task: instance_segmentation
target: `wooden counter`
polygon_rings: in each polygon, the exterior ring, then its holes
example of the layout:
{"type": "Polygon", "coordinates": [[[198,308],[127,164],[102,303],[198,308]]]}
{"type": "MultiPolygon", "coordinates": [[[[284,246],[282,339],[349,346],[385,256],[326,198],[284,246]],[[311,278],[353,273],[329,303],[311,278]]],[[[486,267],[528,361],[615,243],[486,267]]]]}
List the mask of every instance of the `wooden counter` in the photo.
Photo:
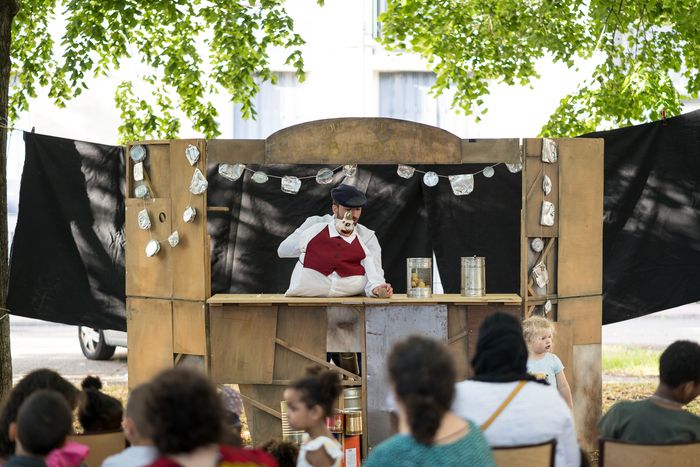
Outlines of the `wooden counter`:
{"type": "Polygon", "coordinates": [[[523,302],[518,294],[489,294],[479,297],[466,297],[459,294],[435,294],[430,298],[414,298],[408,297],[404,294],[394,294],[391,299],[373,298],[361,296],[345,297],[288,297],[283,294],[217,294],[206,300],[209,305],[237,304],[242,305],[261,305],[284,304],[292,306],[311,306],[376,305],[440,304],[471,305],[502,304],[507,305],[519,305],[523,302]]]}

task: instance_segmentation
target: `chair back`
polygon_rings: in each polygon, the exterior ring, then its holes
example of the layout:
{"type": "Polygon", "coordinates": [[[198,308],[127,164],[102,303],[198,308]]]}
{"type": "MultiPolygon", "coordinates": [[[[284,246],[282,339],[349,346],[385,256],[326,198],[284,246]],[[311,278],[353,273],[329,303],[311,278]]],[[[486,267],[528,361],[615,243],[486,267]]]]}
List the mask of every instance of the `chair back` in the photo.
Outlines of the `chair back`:
{"type": "Polygon", "coordinates": [[[599,439],[599,467],[647,467],[656,466],[691,467],[697,466],[700,461],[700,441],[686,443],[664,444],[636,444],[618,440],[606,439],[599,439]]]}
{"type": "Polygon", "coordinates": [[[91,467],[97,467],[101,466],[104,460],[108,457],[123,451],[126,446],[126,439],[123,431],[111,432],[93,434],[82,434],[69,436],[67,440],[86,445],[90,448],[89,453],[85,462],[91,467]]]}
{"type": "Polygon", "coordinates": [[[549,441],[537,444],[495,447],[492,448],[493,457],[497,467],[554,467],[556,444],[556,440],[553,439],[549,441]]]}

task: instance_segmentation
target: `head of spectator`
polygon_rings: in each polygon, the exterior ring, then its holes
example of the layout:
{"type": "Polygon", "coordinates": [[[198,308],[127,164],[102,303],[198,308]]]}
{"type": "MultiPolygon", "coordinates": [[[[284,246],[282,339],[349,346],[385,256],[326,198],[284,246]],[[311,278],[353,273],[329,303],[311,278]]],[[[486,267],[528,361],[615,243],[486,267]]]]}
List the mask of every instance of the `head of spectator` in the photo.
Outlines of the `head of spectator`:
{"type": "Polygon", "coordinates": [[[79,404],[78,419],[86,434],[114,431],[119,430],[121,426],[123,414],[123,409],[121,401],[102,392],[102,383],[99,377],[93,376],[88,376],[82,382],[83,393],[79,404]]]}
{"type": "Polygon", "coordinates": [[[80,391],[72,384],[60,376],[57,372],[47,369],[38,369],[28,374],[17,383],[5,400],[0,409],[0,460],[9,458],[15,451],[15,442],[9,438],[9,427],[11,423],[16,421],[20,406],[31,394],[41,389],[47,389],[55,391],[63,397],[72,411],[76,408],[80,391]]]}
{"type": "Polygon", "coordinates": [[[266,452],[276,459],[279,467],[295,467],[297,464],[297,458],[299,454],[299,447],[294,443],[287,441],[280,441],[272,438],[259,447],[260,449],[266,452]]]}
{"type": "Polygon", "coordinates": [[[522,380],[529,381],[539,381],[533,376],[527,373],[528,350],[524,339],[522,326],[519,320],[510,315],[502,313],[496,313],[487,317],[480,326],[475,355],[471,362],[474,373],[473,380],[488,382],[509,382],[522,380]]]}
{"type": "Polygon", "coordinates": [[[145,408],[147,393],[149,388],[147,384],[142,384],[131,391],[126,407],[122,423],[125,436],[131,446],[146,446],[154,444],[151,438],[151,430],[145,412],[145,408]]]}
{"type": "Polygon", "coordinates": [[[243,444],[241,437],[241,415],[243,407],[241,396],[239,392],[228,386],[222,385],[219,389],[219,393],[224,409],[224,443],[231,446],[241,447],[243,444]]]}
{"type": "Polygon", "coordinates": [[[689,403],[700,395],[700,345],[695,342],[681,340],[673,342],[660,356],[659,369],[660,384],[657,393],[662,392],[664,396],[668,397],[684,405],[689,403]]]}
{"type": "Polygon", "coordinates": [[[72,428],[72,416],[70,407],[62,395],[52,390],[36,390],[22,404],[19,410],[16,421],[10,424],[10,436],[16,443],[16,456],[45,458],[50,452],[64,445],[66,439],[72,428]]]}
{"type": "Polygon", "coordinates": [[[308,431],[314,427],[325,426],[326,417],[332,415],[334,403],[341,393],[340,377],[337,372],[317,367],[311,367],[306,370],[307,375],[292,382],[284,393],[284,398],[287,403],[287,411],[289,424],[293,429],[308,431]]]}
{"type": "Polygon", "coordinates": [[[421,444],[431,445],[444,415],[450,410],[455,393],[456,372],[453,361],[444,345],[435,340],[418,336],[412,336],[394,346],[388,358],[388,368],[389,378],[397,401],[404,410],[412,436],[421,444]]]}

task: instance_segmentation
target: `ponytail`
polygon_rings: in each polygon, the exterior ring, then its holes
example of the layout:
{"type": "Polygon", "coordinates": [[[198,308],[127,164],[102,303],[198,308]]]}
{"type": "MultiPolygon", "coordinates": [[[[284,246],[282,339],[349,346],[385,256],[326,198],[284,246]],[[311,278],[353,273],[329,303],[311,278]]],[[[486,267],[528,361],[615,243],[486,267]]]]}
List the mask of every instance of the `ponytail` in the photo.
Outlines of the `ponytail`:
{"type": "Polygon", "coordinates": [[[322,408],[325,416],[331,415],[334,403],[341,393],[341,385],[340,376],[337,372],[324,369],[320,367],[308,367],[305,376],[292,382],[289,387],[298,391],[301,393],[301,399],[309,408],[318,405],[322,408]]]}

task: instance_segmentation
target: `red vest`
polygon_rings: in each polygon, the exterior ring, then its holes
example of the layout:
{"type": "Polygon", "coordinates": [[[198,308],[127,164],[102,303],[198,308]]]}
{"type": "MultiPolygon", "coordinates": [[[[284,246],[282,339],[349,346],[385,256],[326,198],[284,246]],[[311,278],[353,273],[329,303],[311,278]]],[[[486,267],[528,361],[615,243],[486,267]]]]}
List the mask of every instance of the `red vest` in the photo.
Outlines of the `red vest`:
{"type": "Polygon", "coordinates": [[[361,263],[366,255],[357,237],[350,243],[346,242],[342,237],[331,237],[329,231],[329,227],[325,227],[313,238],[308,243],[304,260],[304,267],[315,270],[326,276],[330,275],[333,271],[337,272],[339,276],[346,277],[360,275],[365,275],[365,270],[361,263]]]}

